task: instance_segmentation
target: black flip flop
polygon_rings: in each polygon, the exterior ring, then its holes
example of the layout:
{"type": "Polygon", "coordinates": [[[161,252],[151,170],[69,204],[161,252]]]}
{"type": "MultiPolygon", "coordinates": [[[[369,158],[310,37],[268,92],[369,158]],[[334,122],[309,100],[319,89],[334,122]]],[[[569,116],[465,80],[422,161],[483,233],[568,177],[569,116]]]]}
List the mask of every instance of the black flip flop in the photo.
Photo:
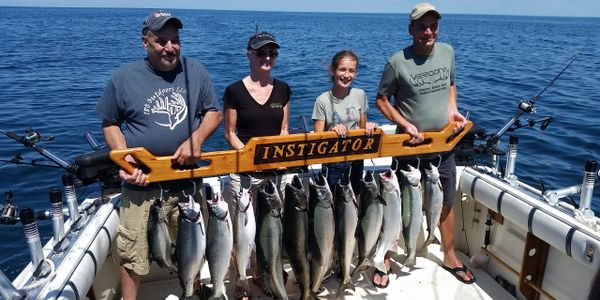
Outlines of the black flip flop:
{"type": "Polygon", "coordinates": [[[383,289],[387,288],[390,282],[390,280],[389,276],[390,270],[387,271],[389,272],[383,272],[376,268],[374,273],[371,279],[373,285],[376,287],[383,289]],[[375,283],[374,279],[375,275],[379,275],[380,279],[383,279],[383,276],[387,276],[387,280],[385,284],[384,285],[375,283]]]}
{"type": "Polygon", "coordinates": [[[447,271],[452,274],[455,278],[463,283],[467,284],[471,284],[476,281],[474,277],[473,278],[469,280],[465,280],[465,279],[457,273],[462,272],[466,275],[467,273],[468,275],[468,269],[463,263],[462,267],[451,268],[444,265],[441,267],[447,271]]]}

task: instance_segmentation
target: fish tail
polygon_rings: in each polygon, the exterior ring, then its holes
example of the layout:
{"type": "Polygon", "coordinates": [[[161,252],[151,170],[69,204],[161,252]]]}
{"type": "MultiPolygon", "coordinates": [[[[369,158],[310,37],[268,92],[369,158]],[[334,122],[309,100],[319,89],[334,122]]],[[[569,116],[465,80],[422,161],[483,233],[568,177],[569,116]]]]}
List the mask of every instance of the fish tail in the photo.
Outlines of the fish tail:
{"type": "Polygon", "coordinates": [[[304,291],[304,289],[301,293],[301,299],[304,300],[315,300],[319,299],[315,292],[311,291],[312,290],[304,291]]]}
{"type": "Polygon", "coordinates": [[[404,266],[411,268],[415,266],[416,262],[416,260],[415,253],[410,253],[404,263],[404,266]]]}
{"type": "Polygon", "coordinates": [[[436,238],[432,230],[428,235],[424,243],[421,248],[422,251],[426,250],[426,248],[436,240],[436,238]]]}
{"type": "Polygon", "coordinates": [[[336,299],[342,299],[344,296],[345,291],[352,283],[351,279],[348,279],[348,282],[344,282],[344,280],[341,281],[339,285],[338,289],[336,293],[336,299]]]}

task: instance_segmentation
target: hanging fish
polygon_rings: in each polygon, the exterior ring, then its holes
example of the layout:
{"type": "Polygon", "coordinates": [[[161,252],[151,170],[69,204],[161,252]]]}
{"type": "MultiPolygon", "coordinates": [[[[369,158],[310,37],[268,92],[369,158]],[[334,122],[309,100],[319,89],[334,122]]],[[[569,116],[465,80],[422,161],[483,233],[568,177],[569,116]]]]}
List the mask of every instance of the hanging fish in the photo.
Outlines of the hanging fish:
{"type": "Polygon", "coordinates": [[[437,167],[430,163],[430,168],[425,170],[426,176],[424,191],[424,208],[425,210],[428,228],[428,236],[422,247],[424,249],[435,240],[434,231],[439,224],[443,203],[443,191],[440,179],[440,175],[437,167]]]}
{"type": "Polygon", "coordinates": [[[174,246],[170,237],[168,228],[168,224],[165,212],[163,208],[161,200],[156,198],[150,208],[148,223],[148,242],[151,259],[157,262],[160,267],[172,273],[177,273],[177,269],[173,260],[173,254],[174,246]]]}
{"type": "Polygon", "coordinates": [[[310,178],[309,183],[310,190],[309,197],[309,227],[310,265],[311,290],[316,294],[326,273],[330,268],[332,263],[332,259],[335,229],[332,193],[322,172],[317,173],[315,181],[310,178]]]}
{"type": "Polygon", "coordinates": [[[252,203],[252,195],[249,189],[242,187],[236,201],[236,219],[235,234],[236,238],[235,249],[235,259],[240,282],[241,280],[243,292],[246,296],[250,291],[246,272],[250,263],[250,259],[255,240],[256,232],[256,223],[254,211],[252,203]]]}
{"type": "Polygon", "coordinates": [[[183,293],[182,298],[188,298],[193,296],[194,292],[193,284],[196,277],[200,272],[205,261],[206,239],[206,233],[201,209],[199,203],[195,202],[192,196],[188,196],[189,202],[178,203],[180,212],[178,232],[175,255],[178,266],[178,274],[183,293]]]}
{"type": "Polygon", "coordinates": [[[208,202],[209,210],[209,215],[207,231],[207,246],[206,250],[207,258],[211,280],[213,287],[210,299],[221,299],[225,298],[225,290],[224,279],[229,269],[231,258],[231,254],[233,247],[233,230],[228,205],[224,200],[220,193],[214,193],[212,201],[208,202]]]}
{"type": "Polygon", "coordinates": [[[418,235],[422,224],[422,211],[421,180],[421,172],[417,169],[409,165],[409,172],[401,170],[404,178],[403,180],[402,197],[402,214],[403,234],[407,250],[407,258],[404,263],[405,266],[410,267],[414,267],[416,260],[416,247],[418,235]]]}
{"type": "Polygon", "coordinates": [[[305,189],[299,177],[295,175],[290,183],[287,184],[285,190],[285,205],[283,223],[283,240],[288,256],[291,265],[300,289],[301,295],[301,299],[316,299],[316,297],[310,289],[310,264],[308,260],[308,201],[305,189]]]}
{"type": "Polygon", "coordinates": [[[358,259],[357,266],[353,271],[351,276],[365,269],[369,260],[373,254],[375,245],[380,235],[383,219],[383,206],[379,191],[373,172],[369,170],[362,181],[363,187],[360,198],[361,202],[359,213],[359,223],[357,227],[356,234],[358,245],[358,259]]]}
{"type": "Polygon", "coordinates": [[[276,299],[288,299],[283,276],[283,268],[281,256],[282,250],[282,231],[281,214],[282,202],[276,187],[273,181],[269,180],[258,190],[257,201],[258,214],[257,219],[257,241],[256,248],[258,265],[261,273],[261,277],[266,287],[268,294],[276,299]]]}
{"type": "Polygon", "coordinates": [[[335,235],[337,250],[342,272],[340,284],[336,296],[341,297],[346,289],[352,284],[350,273],[351,262],[354,256],[354,250],[356,242],[355,234],[358,222],[358,206],[356,198],[350,182],[350,172],[345,172],[340,180],[337,184],[335,190],[335,235]]]}
{"type": "Polygon", "coordinates": [[[385,204],[384,208],[382,229],[373,260],[373,265],[380,271],[386,273],[388,272],[384,263],[385,255],[392,247],[396,243],[402,228],[402,219],[401,194],[398,180],[395,171],[389,168],[388,170],[379,174],[380,180],[382,187],[381,192],[381,196],[385,204]]]}

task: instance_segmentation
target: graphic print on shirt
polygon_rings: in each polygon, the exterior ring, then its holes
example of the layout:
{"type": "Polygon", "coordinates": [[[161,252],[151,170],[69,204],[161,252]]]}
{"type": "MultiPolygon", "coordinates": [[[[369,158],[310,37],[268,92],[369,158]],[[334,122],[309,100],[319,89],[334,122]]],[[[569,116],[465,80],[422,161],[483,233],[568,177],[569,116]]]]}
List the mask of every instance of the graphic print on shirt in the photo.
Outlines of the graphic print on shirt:
{"type": "Polygon", "coordinates": [[[450,76],[450,70],[446,67],[438,68],[424,72],[413,75],[410,75],[410,84],[414,86],[419,88],[419,94],[423,95],[435,92],[442,90],[446,88],[448,83],[447,82],[450,76]]]}
{"type": "Polygon", "coordinates": [[[177,126],[185,120],[188,114],[188,107],[184,96],[187,92],[184,88],[176,87],[161,89],[154,92],[152,96],[146,100],[146,104],[144,106],[144,114],[151,115],[155,120],[154,122],[158,125],[169,128],[170,130],[174,130],[177,126]]]}
{"type": "Polygon", "coordinates": [[[347,108],[346,109],[346,115],[347,121],[351,120],[355,120],[359,119],[358,115],[356,112],[356,108],[354,107],[349,107],[347,108]]]}
{"type": "Polygon", "coordinates": [[[349,107],[345,108],[345,118],[342,118],[338,112],[339,111],[333,111],[333,119],[330,128],[336,125],[341,124],[346,124],[356,120],[359,120],[359,115],[357,112],[357,108],[355,107],[349,107]]]}

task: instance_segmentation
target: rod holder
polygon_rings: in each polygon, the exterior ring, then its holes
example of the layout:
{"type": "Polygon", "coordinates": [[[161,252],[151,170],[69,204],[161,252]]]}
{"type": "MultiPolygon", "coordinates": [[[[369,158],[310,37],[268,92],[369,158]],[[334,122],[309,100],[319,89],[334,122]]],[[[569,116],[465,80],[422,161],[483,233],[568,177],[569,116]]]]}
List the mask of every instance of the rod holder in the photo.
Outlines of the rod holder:
{"type": "MultiPolygon", "coordinates": [[[[493,168],[492,174],[500,176],[500,157],[495,153],[491,155],[491,160],[493,168]]],[[[494,148],[494,149],[498,149],[499,145],[500,147],[500,142],[499,140],[494,144],[496,144],[494,148]]],[[[493,152],[498,152],[496,151],[495,151],[493,152]]]]}
{"type": "Polygon", "coordinates": [[[584,171],[583,181],[581,187],[581,193],[579,209],[582,213],[585,218],[594,218],[594,213],[592,209],[591,210],[592,199],[595,181],[597,164],[596,160],[587,160],[585,164],[584,171]]]}
{"type": "Polygon", "coordinates": [[[558,204],[559,199],[573,195],[578,194],[581,192],[581,185],[577,185],[573,186],[559,189],[551,190],[544,192],[543,197],[549,204],[554,206],[558,204]]]}
{"type": "Polygon", "coordinates": [[[29,208],[26,208],[20,211],[20,219],[23,225],[23,228],[30,253],[33,266],[37,268],[42,261],[44,260],[41,242],[37,225],[35,219],[35,215],[33,209],[29,208]]]}
{"type": "Polygon", "coordinates": [[[99,143],[95,137],[94,137],[89,131],[84,133],[84,137],[86,140],[94,150],[101,148],[100,144],[99,143]]]}
{"type": "Polygon", "coordinates": [[[55,251],[60,252],[64,251],[68,245],[68,241],[64,239],[65,234],[64,225],[64,219],[63,208],[62,195],[61,191],[57,188],[53,188],[49,193],[49,195],[51,206],[50,212],[52,220],[53,230],[53,243],[55,247],[55,251]]]}
{"type": "Polygon", "coordinates": [[[517,182],[517,177],[515,174],[515,168],[517,155],[518,136],[511,135],[509,139],[508,153],[507,156],[504,178],[511,186],[516,186],[517,182]]]}
{"type": "Polygon", "coordinates": [[[0,269],[0,296],[2,296],[2,299],[13,300],[24,299],[26,296],[25,292],[16,289],[12,283],[0,269]]]}
{"type": "Polygon", "coordinates": [[[80,214],[75,190],[74,183],[73,175],[69,173],[65,173],[62,177],[62,181],[64,186],[64,191],[69,212],[69,214],[72,224],[74,231],[78,230],[80,227],[78,220],[80,219],[80,214]]]}

